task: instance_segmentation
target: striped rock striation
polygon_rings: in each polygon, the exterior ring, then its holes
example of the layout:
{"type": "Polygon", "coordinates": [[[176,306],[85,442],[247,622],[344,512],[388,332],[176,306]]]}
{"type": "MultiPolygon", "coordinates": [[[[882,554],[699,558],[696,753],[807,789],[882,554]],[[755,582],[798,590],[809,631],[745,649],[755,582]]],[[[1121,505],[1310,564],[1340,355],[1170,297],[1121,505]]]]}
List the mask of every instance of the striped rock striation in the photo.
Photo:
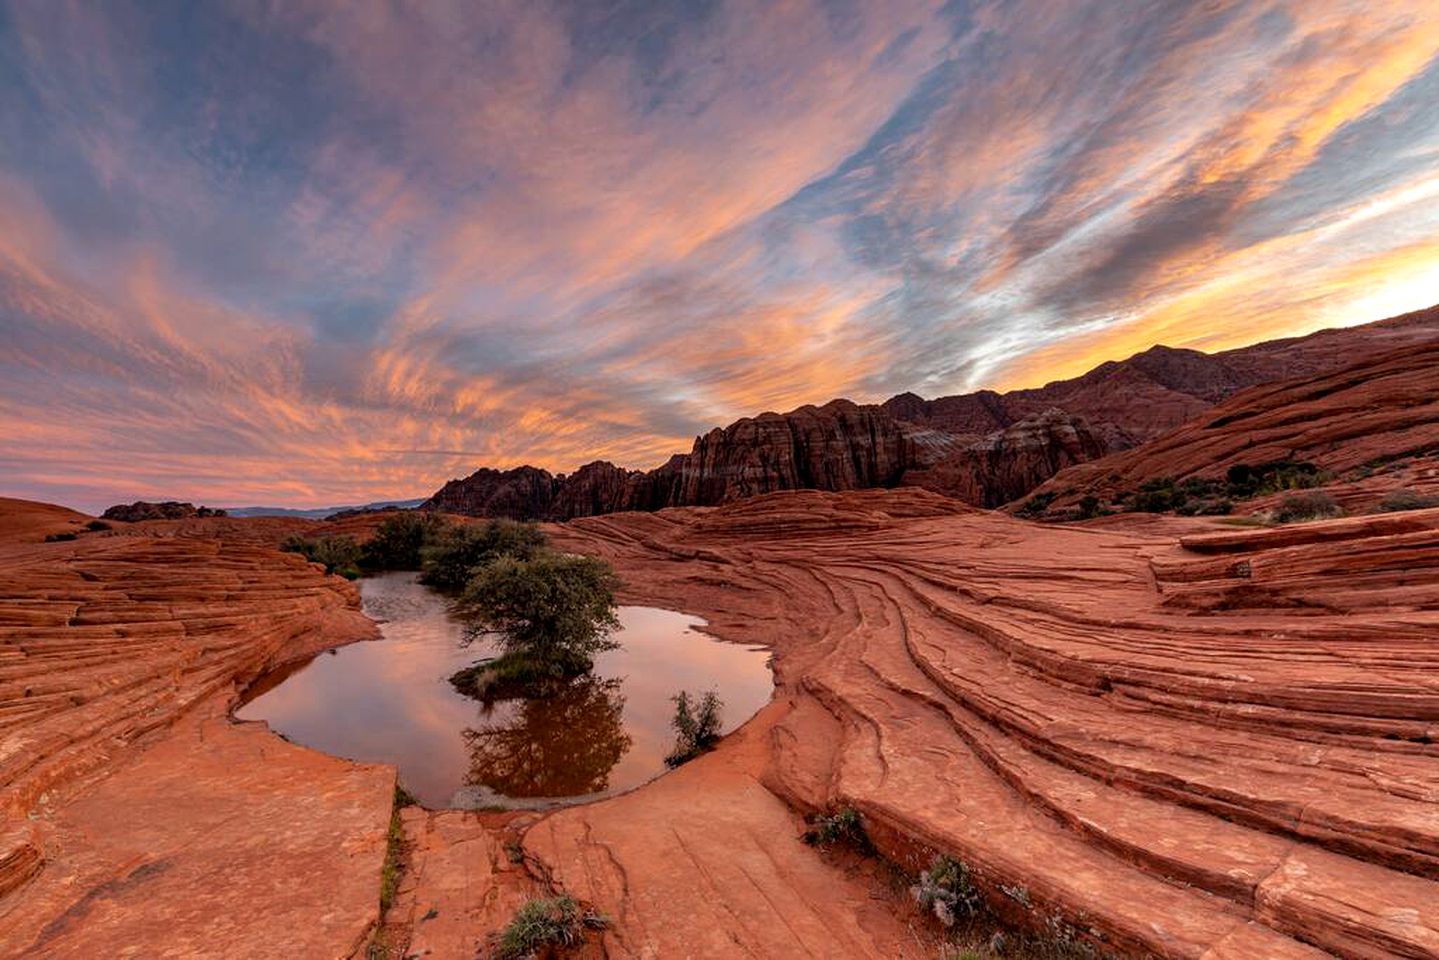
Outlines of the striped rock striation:
{"type": "Polygon", "coordinates": [[[90,958],[121,955],[340,956],[359,948],[376,918],[378,880],[394,783],[394,771],[328,758],[283,742],[259,725],[236,725],[225,716],[239,689],[276,664],[374,634],[374,625],[359,612],[356,588],[293,555],[255,544],[197,536],[122,536],[112,532],[82,533],[68,542],[35,543],[59,523],[68,533],[76,519],[45,506],[5,500],[0,508],[0,664],[0,955],[90,958]]]}
{"type": "MultiPolygon", "coordinates": [[[[719,637],[774,647],[778,703],[758,721],[769,753],[758,781],[799,810],[859,809],[882,850],[912,870],[940,851],[967,862],[1002,912],[1021,923],[1095,941],[1113,953],[1179,958],[1426,957],[1439,954],[1439,509],[1267,530],[1231,530],[1198,520],[1116,518],[1103,530],[1034,525],[956,508],[918,491],[774,495],[712,510],[578,520],[554,531],[565,547],[608,556],[626,580],[628,597],[702,614],[719,637]]],[[[742,884],[698,884],[724,861],[700,830],[652,822],[646,791],[547,817],[524,836],[560,885],[625,921],[606,942],[616,955],[667,955],[685,942],[704,942],[704,924],[753,906],[760,920],[737,924],[752,947],[786,901],[765,909],[742,884]],[[692,872],[674,869],[692,850],[692,872]]],[[[673,808],[746,810],[738,783],[703,776],[706,760],[669,786],[673,808]]],[[[771,835],[775,825],[732,813],[724,838],[771,835]]]]}

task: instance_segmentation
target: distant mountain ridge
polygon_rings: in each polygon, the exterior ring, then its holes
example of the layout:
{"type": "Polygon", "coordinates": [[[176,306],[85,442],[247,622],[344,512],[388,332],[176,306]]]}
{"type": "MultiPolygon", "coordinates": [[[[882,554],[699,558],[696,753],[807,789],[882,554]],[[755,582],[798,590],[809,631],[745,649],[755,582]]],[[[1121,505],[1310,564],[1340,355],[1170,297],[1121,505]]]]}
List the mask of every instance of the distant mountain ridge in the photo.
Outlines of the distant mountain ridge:
{"type": "Polygon", "coordinates": [[[228,508],[226,513],[233,517],[286,517],[308,519],[324,519],[334,514],[355,511],[365,511],[389,509],[410,509],[420,506],[427,498],[413,498],[402,500],[388,500],[359,505],[347,505],[328,507],[303,509],[259,506],[228,508]]]}
{"type": "Polygon", "coordinates": [[[1107,362],[1076,378],[1004,393],[987,390],[929,400],[907,392],[879,404],[860,405],[844,399],[746,418],[696,438],[689,454],[677,454],[653,471],[630,470],[599,460],[563,476],[529,465],[501,471],[489,468],[449,481],[420,507],[467,515],[556,520],[628,510],[650,511],[672,506],[703,506],[780,490],[811,489],[834,491],[915,484],[980,506],[995,507],[1022,497],[1061,470],[1137,446],[1176,429],[1242,389],[1296,377],[1321,375],[1397,348],[1439,341],[1439,307],[1361,326],[1332,329],[1213,354],[1158,345],[1124,360],[1107,362]]]}

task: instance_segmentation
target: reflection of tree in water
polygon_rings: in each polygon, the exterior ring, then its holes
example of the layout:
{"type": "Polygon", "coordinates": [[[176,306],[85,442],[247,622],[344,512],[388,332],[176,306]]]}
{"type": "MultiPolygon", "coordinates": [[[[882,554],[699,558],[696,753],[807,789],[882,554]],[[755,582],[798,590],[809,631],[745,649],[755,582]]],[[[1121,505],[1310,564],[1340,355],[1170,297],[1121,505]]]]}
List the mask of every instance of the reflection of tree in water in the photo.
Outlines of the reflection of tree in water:
{"type": "Polygon", "coordinates": [[[504,796],[517,798],[574,796],[607,790],[609,774],[633,743],[620,723],[625,699],[619,692],[620,680],[582,676],[565,684],[549,697],[510,701],[519,707],[511,718],[462,731],[470,754],[470,769],[465,781],[470,786],[484,786],[504,796]]]}

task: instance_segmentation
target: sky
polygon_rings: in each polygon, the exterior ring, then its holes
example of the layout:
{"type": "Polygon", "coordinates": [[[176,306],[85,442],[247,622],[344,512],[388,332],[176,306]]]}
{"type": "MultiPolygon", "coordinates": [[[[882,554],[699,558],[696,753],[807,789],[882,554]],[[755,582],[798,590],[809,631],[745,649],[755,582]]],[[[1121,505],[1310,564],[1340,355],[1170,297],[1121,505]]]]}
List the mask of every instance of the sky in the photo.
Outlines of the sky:
{"type": "Polygon", "coordinates": [[[143,496],[228,505],[312,506],[424,495],[483,464],[570,470],[593,459],[651,468],[716,424],[840,396],[872,402],[909,389],[928,396],[1042,384],[1161,343],[1211,350],[1387,316],[1439,302],[1439,6],[1432,0],[1253,2],[1028,0],[696,2],[224,2],[0,0],[0,493],[94,509],[143,496]]]}

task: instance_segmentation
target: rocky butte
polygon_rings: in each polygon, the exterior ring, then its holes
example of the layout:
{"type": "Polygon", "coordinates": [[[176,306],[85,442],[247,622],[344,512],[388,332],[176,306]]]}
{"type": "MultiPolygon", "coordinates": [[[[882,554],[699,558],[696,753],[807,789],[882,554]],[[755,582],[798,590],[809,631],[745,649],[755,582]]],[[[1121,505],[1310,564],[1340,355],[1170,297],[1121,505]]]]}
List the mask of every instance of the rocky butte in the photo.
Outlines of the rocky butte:
{"type": "Polygon", "coordinates": [[[291,534],[369,536],[380,514],[320,520],[191,516],[94,527],[89,517],[52,505],[0,500],[0,949],[6,956],[479,957],[526,899],[562,891],[609,918],[576,956],[936,957],[944,930],[912,906],[905,881],[944,855],[960,863],[1019,956],[1150,956],[1179,959],[1439,957],[1439,507],[1377,508],[1401,488],[1417,498],[1439,475],[1432,312],[1197,361],[1153,351],[1046,390],[868,407],[842,402],[738,421],[649,473],[593,464],[562,479],[528,467],[449,485],[431,509],[574,519],[547,527],[561,549],[607,557],[624,580],[623,600],[699,614],[715,637],[770,648],[776,689],[771,703],[712,752],[629,794],[548,812],[395,809],[395,770],[321,755],[229,715],[242,689],[277,665],[376,634],[353,585],[274,547],[291,534]],[[1229,518],[1134,511],[1115,495],[1283,460],[1315,491],[1349,504],[1348,516],[1287,525],[1264,522],[1274,491],[1234,502],[1229,518]],[[930,484],[984,503],[1039,482],[1057,516],[1089,496],[1107,513],[1081,523],[1040,523],[944,496],[930,484]],[[805,845],[806,815],[844,813],[863,827],[872,855],[805,845]],[[1190,398],[1122,417],[1115,380],[1190,398]],[[1032,470],[1012,460],[1035,444],[1047,451],[1032,470]],[[1132,446],[1106,455],[1099,447],[1121,429],[1132,446]]]}

